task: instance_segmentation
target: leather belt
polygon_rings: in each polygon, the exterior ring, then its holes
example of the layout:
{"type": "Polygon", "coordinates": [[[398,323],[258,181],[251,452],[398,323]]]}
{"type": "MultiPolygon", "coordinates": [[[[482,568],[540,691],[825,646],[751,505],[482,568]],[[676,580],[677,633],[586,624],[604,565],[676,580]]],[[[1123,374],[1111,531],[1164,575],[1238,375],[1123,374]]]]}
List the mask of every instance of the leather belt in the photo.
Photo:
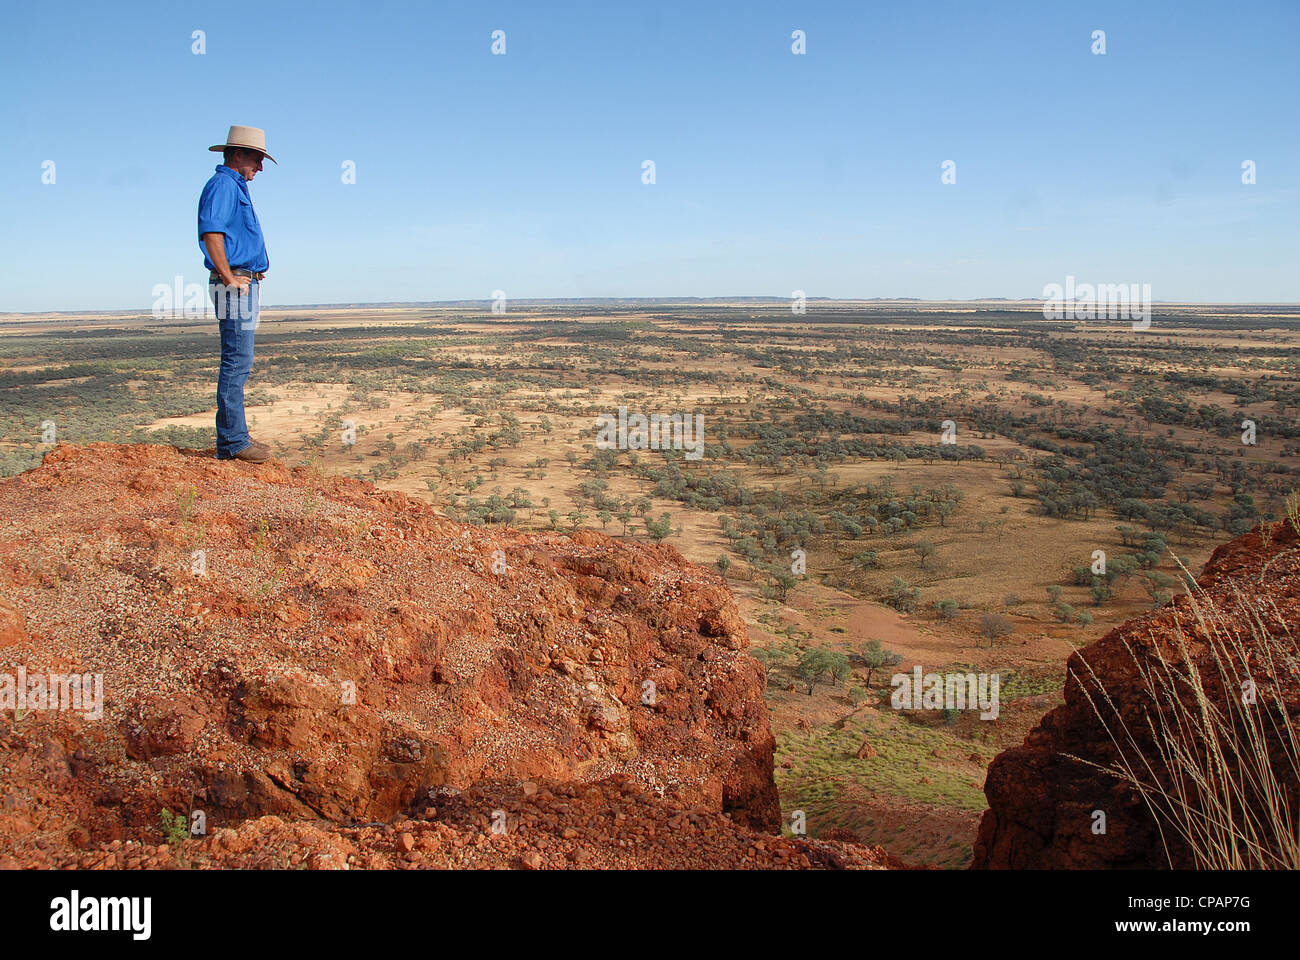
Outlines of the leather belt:
{"type": "MultiPolygon", "coordinates": [[[[260,281],[266,276],[266,272],[255,272],[245,268],[230,268],[232,275],[246,276],[256,281],[260,281]]],[[[219,281],[220,277],[216,270],[210,271],[210,280],[219,281]]]]}

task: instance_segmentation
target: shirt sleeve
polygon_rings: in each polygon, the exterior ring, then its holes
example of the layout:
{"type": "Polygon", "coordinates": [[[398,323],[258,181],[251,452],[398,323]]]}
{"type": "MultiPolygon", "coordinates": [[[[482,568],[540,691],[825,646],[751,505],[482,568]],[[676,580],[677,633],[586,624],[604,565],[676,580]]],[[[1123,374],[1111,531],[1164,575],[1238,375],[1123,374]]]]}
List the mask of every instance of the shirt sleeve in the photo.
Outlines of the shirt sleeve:
{"type": "Polygon", "coordinates": [[[198,212],[198,232],[200,239],[204,233],[215,232],[229,234],[231,226],[236,222],[236,214],[239,205],[237,185],[227,177],[215,177],[206,186],[200,198],[198,212]]]}

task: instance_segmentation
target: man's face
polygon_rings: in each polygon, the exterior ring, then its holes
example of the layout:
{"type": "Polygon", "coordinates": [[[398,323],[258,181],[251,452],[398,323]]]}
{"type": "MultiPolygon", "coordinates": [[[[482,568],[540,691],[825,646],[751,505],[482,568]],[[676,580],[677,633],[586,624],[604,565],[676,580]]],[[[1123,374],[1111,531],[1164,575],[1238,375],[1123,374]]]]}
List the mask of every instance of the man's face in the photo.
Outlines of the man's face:
{"type": "Polygon", "coordinates": [[[262,155],[254,150],[238,149],[228,165],[248,181],[252,180],[256,174],[262,170],[262,155]]]}

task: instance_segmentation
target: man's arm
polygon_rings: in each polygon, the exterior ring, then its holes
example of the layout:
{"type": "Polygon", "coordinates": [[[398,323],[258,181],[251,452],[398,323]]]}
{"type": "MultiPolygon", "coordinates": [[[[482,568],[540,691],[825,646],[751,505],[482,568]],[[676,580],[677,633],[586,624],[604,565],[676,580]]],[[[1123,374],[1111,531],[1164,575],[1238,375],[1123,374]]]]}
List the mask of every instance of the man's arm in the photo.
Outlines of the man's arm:
{"type": "Polygon", "coordinates": [[[228,287],[232,286],[242,290],[250,286],[251,278],[241,275],[235,275],[231,272],[225,251],[224,234],[220,232],[210,232],[201,234],[201,239],[222,283],[228,287]]]}

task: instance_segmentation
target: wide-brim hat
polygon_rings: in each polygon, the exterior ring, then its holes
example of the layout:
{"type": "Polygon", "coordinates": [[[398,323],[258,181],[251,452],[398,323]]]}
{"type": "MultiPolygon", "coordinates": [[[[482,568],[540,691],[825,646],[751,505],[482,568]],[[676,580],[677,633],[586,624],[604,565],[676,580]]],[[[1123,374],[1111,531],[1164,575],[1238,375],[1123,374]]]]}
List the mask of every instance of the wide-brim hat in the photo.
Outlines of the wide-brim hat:
{"type": "Polygon", "coordinates": [[[260,153],[268,159],[278,164],[266,150],[266,144],[265,131],[256,127],[237,125],[232,125],[229,129],[226,143],[210,146],[209,151],[220,152],[235,147],[253,150],[260,153]]]}

